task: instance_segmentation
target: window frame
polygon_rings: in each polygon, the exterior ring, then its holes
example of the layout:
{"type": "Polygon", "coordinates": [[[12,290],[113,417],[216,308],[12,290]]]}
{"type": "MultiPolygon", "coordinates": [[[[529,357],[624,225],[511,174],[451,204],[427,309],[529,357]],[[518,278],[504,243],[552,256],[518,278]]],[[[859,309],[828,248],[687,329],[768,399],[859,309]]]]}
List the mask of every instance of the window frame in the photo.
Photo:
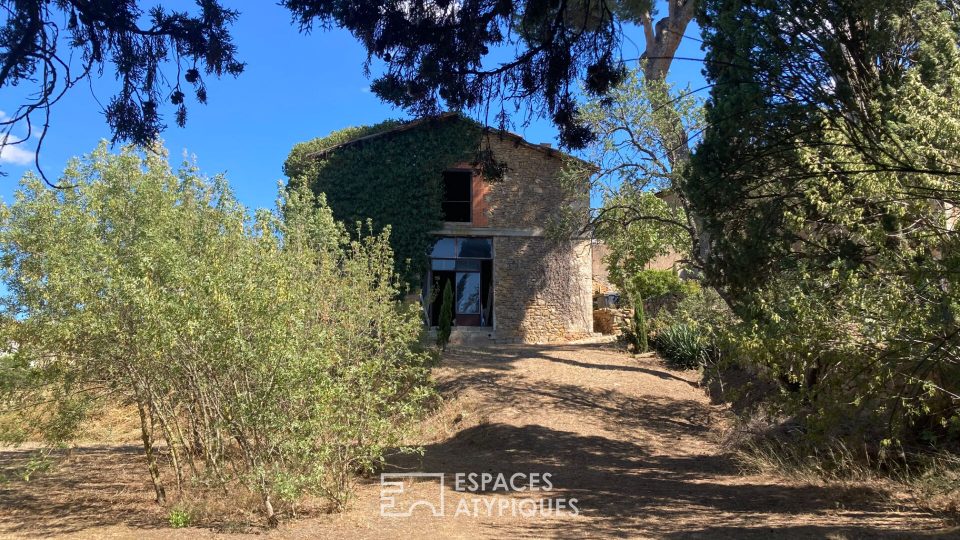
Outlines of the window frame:
{"type": "Polygon", "coordinates": [[[473,223],[473,213],[474,179],[475,173],[472,169],[460,168],[450,168],[442,171],[443,177],[442,179],[441,210],[443,214],[443,222],[456,224],[473,223]],[[458,173],[466,175],[467,179],[467,200],[453,200],[447,199],[446,178],[447,173],[458,173]],[[453,221],[449,220],[444,207],[447,203],[460,204],[466,204],[467,210],[467,220],[463,221],[453,221]]]}
{"type": "Polygon", "coordinates": [[[427,296],[432,295],[434,290],[434,282],[431,276],[436,272],[449,272],[454,274],[453,282],[456,287],[457,277],[463,274],[476,274],[480,282],[479,312],[475,313],[461,313],[459,309],[456,288],[454,302],[454,316],[479,316],[481,322],[480,327],[496,328],[496,321],[494,317],[494,300],[492,296],[485,298],[483,294],[484,272],[484,263],[489,264],[488,276],[491,296],[493,292],[494,271],[493,262],[495,258],[494,236],[456,235],[443,235],[435,237],[434,244],[430,249],[427,255],[429,261],[425,289],[427,296]],[[489,248],[488,255],[484,256],[460,256],[462,241],[479,241],[484,241],[489,248]],[[447,240],[452,241],[452,248],[453,256],[449,256],[441,250],[442,256],[434,256],[435,248],[439,243],[447,240]],[[449,264],[449,268],[437,269],[433,268],[436,262],[449,264]],[[457,262],[470,264],[471,268],[459,266],[457,262]],[[494,324],[483,323],[492,320],[494,324]],[[473,263],[478,265],[475,269],[473,263]]]}

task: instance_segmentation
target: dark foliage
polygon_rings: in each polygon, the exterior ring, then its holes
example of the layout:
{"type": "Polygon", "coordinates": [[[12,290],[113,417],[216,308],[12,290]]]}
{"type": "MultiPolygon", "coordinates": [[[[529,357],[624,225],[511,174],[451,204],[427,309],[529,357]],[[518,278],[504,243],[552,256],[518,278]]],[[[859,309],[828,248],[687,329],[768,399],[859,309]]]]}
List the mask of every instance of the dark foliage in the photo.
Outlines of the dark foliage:
{"type": "Polygon", "coordinates": [[[960,107],[960,14],[953,0],[702,0],[700,20],[707,52],[706,77],[712,88],[706,112],[707,128],[693,157],[684,189],[710,241],[704,273],[746,323],[738,328],[739,352],[774,375],[785,391],[777,398],[784,411],[803,417],[808,434],[837,435],[836,426],[850,425],[847,434],[937,445],[958,440],[960,425],[958,352],[960,348],[957,287],[960,264],[955,209],[960,195],[960,107]]]}
{"type": "MultiPolygon", "coordinates": [[[[827,179],[849,195],[871,174],[957,175],[954,164],[913,150],[894,126],[909,124],[898,109],[903,99],[895,97],[909,69],[919,66],[923,84],[933,89],[948,82],[940,80],[952,51],[949,42],[936,44],[924,19],[909,20],[933,3],[949,13],[952,1],[898,0],[779,1],[703,0],[699,16],[707,55],[704,72],[712,88],[707,108],[707,127],[694,157],[691,178],[685,190],[714,245],[708,265],[713,281],[735,295],[747,293],[781,269],[795,267],[799,259],[826,268],[839,259],[858,267],[871,261],[884,246],[870,245],[860,236],[843,233],[821,209],[809,204],[807,194],[812,180],[827,179]],[[797,234],[784,220],[787,214],[805,215],[817,229],[797,234]],[[818,153],[821,170],[814,173],[808,163],[810,152],[818,153]]],[[[884,225],[892,231],[905,224],[864,199],[865,216],[890,221],[884,225]]],[[[958,202],[955,192],[910,193],[934,202],[958,202]]]]}
{"type": "MultiPolygon", "coordinates": [[[[105,106],[105,114],[115,141],[127,141],[143,145],[149,145],[165,127],[162,111],[163,104],[168,102],[174,107],[176,124],[183,126],[187,117],[186,94],[189,90],[200,104],[206,102],[207,92],[203,75],[239,75],[245,67],[237,58],[229,27],[238,15],[236,11],[223,8],[217,0],[197,0],[198,13],[170,10],[158,6],[146,9],[135,0],[0,0],[0,89],[25,85],[32,89],[26,101],[19,103],[10,118],[0,121],[0,142],[16,123],[24,123],[28,130],[49,126],[50,109],[68,91],[90,77],[103,73],[109,64],[120,85],[120,90],[105,106]]],[[[5,144],[23,143],[10,135],[5,144]]]]}
{"type": "Polygon", "coordinates": [[[368,66],[374,59],[386,62],[387,71],[373,82],[372,89],[378,96],[419,116],[438,113],[443,108],[459,110],[477,108],[496,98],[502,99],[499,121],[504,126],[507,117],[504,101],[530,104],[529,112],[550,116],[561,131],[561,143],[568,147],[582,147],[591,139],[591,133],[575,123],[577,81],[582,81],[589,92],[601,95],[625,76],[618,50],[622,38],[621,21],[638,20],[651,10],[650,0],[465,0],[458,2],[443,0],[391,0],[376,2],[350,0],[285,0],[281,3],[292,11],[304,31],[316,25],[338,25],[350,31],[368,51],[368,66]],[[514,52],[512,58],[495,66],[484,64],[493,50],[514,52]]]}
{"type": "Polygon", "coordinates": [[[388,121],[372,126],[349,128],[295,146],[285,164],[285,170],[292,186],[306,181],[316,193],[324,193],[336,219],[349,225],[370,220],[375,230],[391,227],[390,243],[395,253],[396,270],[414,289],[420,286],[432,240],[431,232],[442,227],[441,198],[442,172],[454,164],[463,163],[483,166],[481,149],[482,126],[460,117],[424,121],[422,126],[385,133],[379,137],[359,139],[398,127],[398,121],[388,121]],[[337,146],[350,141],[357,141],[343,146],[337,146]]]}

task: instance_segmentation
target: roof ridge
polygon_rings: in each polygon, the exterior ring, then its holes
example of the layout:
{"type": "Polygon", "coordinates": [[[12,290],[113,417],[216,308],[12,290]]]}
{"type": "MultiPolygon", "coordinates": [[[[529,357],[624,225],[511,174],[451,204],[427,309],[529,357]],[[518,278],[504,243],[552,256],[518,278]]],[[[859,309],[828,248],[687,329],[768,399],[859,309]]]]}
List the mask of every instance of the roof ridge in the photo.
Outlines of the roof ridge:
{"type": "Polygon", "coordinates": [[[388,135],[410,130],[433,121],[443,121],[453,118],[458,118],[479,124],[485,133],[493,132],[502,137],[506,136],[527,147],[541,152],[551,156],[564,157],[575,160],[592,167],[594,166],[587,161],[551,146],[529,142],[523,136],[504,129],[484,125],[457,111],[448,111],[438,115],[416,118],[397,126],[343,142],[330,147],[307,154],[307,158],[320,158],[330,153],[352,145],[358,143],[382,137],[388,135]]]}
{"type": "Polygon", "coordinates": [[[455,117],[463,117],[460,113],[453,111],[449,111],[435,116],[426,116],[408,121],[394,127],[345,141],[335,145],[307,154],[307,158],[317,157],[321,157],[336,150],[364,141],[381,137],[387,135],[409,130],[431,121],[445,120],[455,117]]]}

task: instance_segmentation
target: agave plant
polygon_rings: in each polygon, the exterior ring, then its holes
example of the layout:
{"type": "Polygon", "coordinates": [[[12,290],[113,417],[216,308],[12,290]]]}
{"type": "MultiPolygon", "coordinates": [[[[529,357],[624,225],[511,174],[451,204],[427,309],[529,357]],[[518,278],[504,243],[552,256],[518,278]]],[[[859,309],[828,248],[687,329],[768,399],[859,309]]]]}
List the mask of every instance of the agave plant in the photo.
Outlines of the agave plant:
{"type": "Polygon", "coordinates": [[[678,323],[665,327],[657,333],[653,341],[653,347],[662,356],[669,367],[676,369],[695,369],[707,362],[710,349],[710,341],[695,324],[678,323]]]}

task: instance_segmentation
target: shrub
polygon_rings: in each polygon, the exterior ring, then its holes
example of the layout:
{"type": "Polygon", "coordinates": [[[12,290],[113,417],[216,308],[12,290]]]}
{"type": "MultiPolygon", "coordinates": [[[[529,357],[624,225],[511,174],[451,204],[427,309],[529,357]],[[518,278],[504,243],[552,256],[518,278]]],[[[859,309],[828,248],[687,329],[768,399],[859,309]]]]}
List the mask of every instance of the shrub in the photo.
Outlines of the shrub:
{"type": "Polygon", "coordinates": [[[305,189],[283,193],[277,212],[259,211],[253,219],[233,197],[222,178],[208,181],[187,164],[174,174],[159,153],[128,150],[112,156],[103,145],[89,157],[70,163],[60,190],[48,189],[37,177],[25,176],[14,205],[0,207],[0,246],[5,264],[3,305],[8,317],[2,338],[19,346],[12,354],[0,356],[0,403],[13,409],[1,421],[34,426],[53,443],[70,440],[97,402],[120,400],[137,406],[147,467],[159,502],[167,499],[157,460],[157,446],[166,446],[178,490],[193,476],[226,492],[250,490],[271,525],[304,494],[323,495],[338,509],[346,505],[355,473],[379,467],[387,448],[400,444],[406,427],[430,395],[424,364],[428,356],[416,349],[421,329],[417,306],[400,304],[388,233],[347,235],[321,200],[305,189]]]}
{"type": "Polygon", "coordinates": [[[678,294],[684,296],[695,294],[701,289],[697,281],[681,279],[675,270],[655,270],[647,269],[635,273],[630,278],[632,290],[645,299],[671,294],[678,294]]]}
{"type": "Polygon", "coordinates": [[[171,528],[182,528],[189,527],[192,521],[192,517],[188,511],[178,506],[171,509],[168,516],[168,522],[171,528]]]}
{"type": "MultiPolygon", "coordinates": [[[[637,352],[642,353],[649,350],[648,338],[649,330],[648,319],[644,302],[653,298],[661,298],[669,294],[677,294],[683,297],[697,293],[700,289],[699,285],[693,281],[681,280],[673,270],[641,270],[630,275],[628,282],[630,302],[634,309],[630,327],[626,330],[627,338],[637,352]]],[[[657,315],[659,305],[655,305],[651,310],[652,315],[657,315]]]]}
{"type": "Polygon", "coordinates": [[[709,364],[715,364],[720,360],[722,351],[726,346],[727,336],[734,324],[735,319],[713,289],[702,289],[684,298],[672,311],[661,310],[650,326],[653,347],[664,359],[669,366],[678,369],[693,369],[709,364]]]}
{"type": "Polygon", "coordinates": [[[657,332],[653,340],[653,346],[663,357],[668,366],[674,369],[696,369],[705,364],[708,358],[710,346],[708,337],[704,336],[694,324],[678,323],[666,327],[657,332]]]}

